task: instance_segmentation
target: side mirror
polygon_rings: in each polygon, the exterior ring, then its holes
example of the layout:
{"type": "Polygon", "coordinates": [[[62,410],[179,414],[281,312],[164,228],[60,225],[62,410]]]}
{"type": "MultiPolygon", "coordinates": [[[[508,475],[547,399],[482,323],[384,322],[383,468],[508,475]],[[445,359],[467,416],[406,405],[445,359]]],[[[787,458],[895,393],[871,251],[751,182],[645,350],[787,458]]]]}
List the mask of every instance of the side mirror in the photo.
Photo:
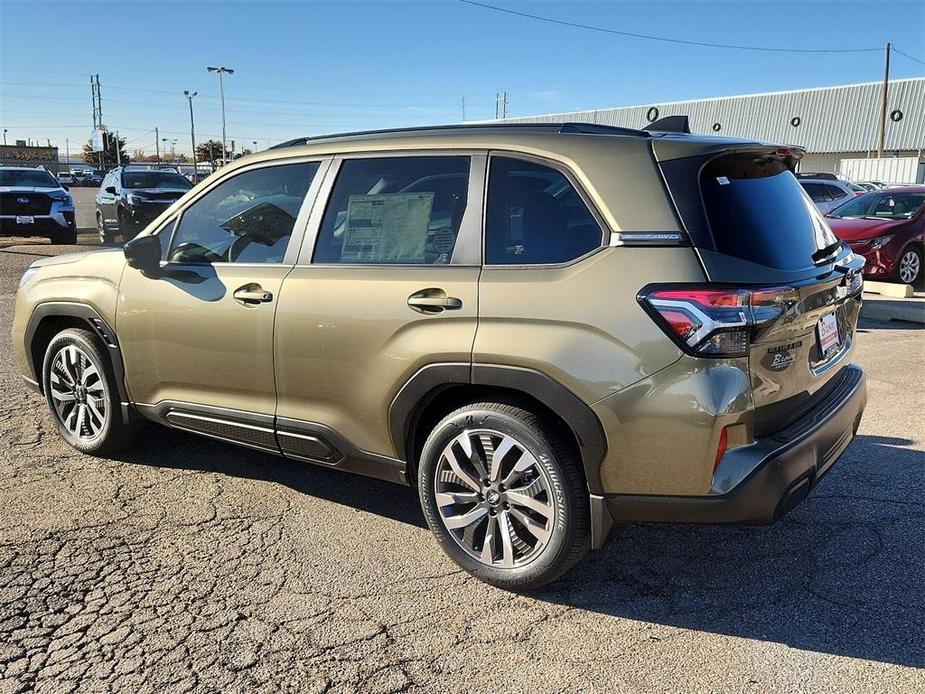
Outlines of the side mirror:
{"type": "Polygon", "coordinates": [[[68,191],[70,190],[69,186],[65,185],[61,185],[61,188],[66,191],[68,191]]]}
{"type": "Polygon", "coordinates": [[[114,186],[108,186],[104,189],[106,193],[112,195],[116,195],[116,190],[114,186]]]}
{"type": "Polygon", "coordinates": [[[124,244],[123,251],[129,265],[147,275],[157,274],[160,268],[161,248],[159,237],[152,235],[138,236],[124,244]]]}

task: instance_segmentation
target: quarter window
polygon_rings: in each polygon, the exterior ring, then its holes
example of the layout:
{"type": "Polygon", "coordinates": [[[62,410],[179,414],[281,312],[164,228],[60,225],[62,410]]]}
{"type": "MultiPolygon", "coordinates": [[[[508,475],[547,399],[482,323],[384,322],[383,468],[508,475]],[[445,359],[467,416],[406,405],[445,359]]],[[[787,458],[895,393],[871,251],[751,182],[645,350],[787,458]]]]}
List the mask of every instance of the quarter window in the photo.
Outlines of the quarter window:
{"type": "Polygon", "coordinates": [[[239,174],[217,186],[184,211],[171,243],[167,259],[173,262],[192,263],[236,262],[245,263],[280,263],[283,259],[303,200],[319,166],[317,162],[264,167],[239,174]]]}
{"type": "Polygon", "coordinates": [[[581,197],[564,174],[554,169],[540,164],[507,157],[492,157],[490,166],[486,223],[485,263],[494,265],[549,264],[568,262],[601,246],[603,231],[581,197]]]}
{"type": "Polygon", "coordinates": [[[343,160],[323,218],[313,259],[316,264],[449,264],[467,204],[470,158],[461,156],[430,156],[350,159],[343,160]]]}

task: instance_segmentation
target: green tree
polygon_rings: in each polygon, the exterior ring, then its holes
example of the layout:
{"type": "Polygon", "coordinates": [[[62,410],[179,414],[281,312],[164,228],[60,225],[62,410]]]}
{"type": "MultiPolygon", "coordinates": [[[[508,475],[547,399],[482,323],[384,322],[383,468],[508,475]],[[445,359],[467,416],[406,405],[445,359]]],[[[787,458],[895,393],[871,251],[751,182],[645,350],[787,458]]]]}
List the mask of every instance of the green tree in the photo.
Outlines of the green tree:
{"type": "Polygon", "coordinates": [[[118,165],[120,158],[123,165],[128,163],[131,159],[124,149],[126,140],[123,138],[117,138],[114,133],[109,132],[104,125],[103,129],[104,137],[104,148],[103,152],[94,152],[92,148],[92,141],[87,141],[83,147],[83,161],[88,164],[98,166],[100,165],[100,157],[102,154],[102,168],[105,172],[118,165]]]}
{"type": "MultiPolygon", "coordinates": [[[[197,161],[202,162],[210,162],[214,168],[221,165],[223,148],[221,141],[213,140],[209,140],[196,146],[197,161]]],[[[226,149],[224,159],[230,159],[231,153],[226,149]]]]}

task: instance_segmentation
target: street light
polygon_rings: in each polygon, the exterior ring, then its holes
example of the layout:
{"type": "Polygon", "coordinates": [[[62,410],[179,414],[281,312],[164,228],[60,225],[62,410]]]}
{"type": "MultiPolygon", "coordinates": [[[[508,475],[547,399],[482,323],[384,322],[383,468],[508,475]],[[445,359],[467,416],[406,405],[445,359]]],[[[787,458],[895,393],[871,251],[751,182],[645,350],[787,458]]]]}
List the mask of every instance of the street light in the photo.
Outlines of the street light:
{"type": "Polygon", "coordinates": [[[3,130],[3,143],[5,147],[7,144],[7,140],[6,135],[9,129],[5,128],[3,130]]]}
{"type": "Polygon", "coordinates": [[[226,146],[226,127],[225,110],[223,86],[223,74],[233,74],[235,70],[222,66],[218,67],[207,67],[207,71],[219,74],[221,100],[222,120],[222,144],[223,148],[222,155],[222,160],[223,166],[226,162],[225,152],[227,151],[226,146]]]}
{"type": "Polygon", "coordinates": [[[192,99],[199,93],[194,91],[184,90],[184,94],[188,100],[189,104],[191,132],[191,137],[194,178],[193,182],[195,183],[197,178],[198,170],[196,154],[195,133],[194,127],[193,108],[192,99]]]}

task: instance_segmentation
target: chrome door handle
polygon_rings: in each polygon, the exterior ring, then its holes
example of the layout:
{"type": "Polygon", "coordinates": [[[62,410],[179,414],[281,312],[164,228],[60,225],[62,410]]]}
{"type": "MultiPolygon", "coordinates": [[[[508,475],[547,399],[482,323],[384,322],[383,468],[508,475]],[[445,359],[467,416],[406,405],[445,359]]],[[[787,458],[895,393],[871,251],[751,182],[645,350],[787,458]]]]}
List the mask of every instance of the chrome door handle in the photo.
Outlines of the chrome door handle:
{"type": "Polygon", "coordinates": [[[447,296],[444,290],[437,288],[428,288],[414,293],[408,297],[407,305],[417,312],[430,314],[439,313],[445,310],[458,310],[462,308],[463,303],[461,299],[454,297],[447,296]]]}
{"type": "Polygon", "coordinates": [[[266,303],[272,301],[273,297],[272,293],[264,290],[254,285],[247,285],[236,290],[233,294],[234,299],[245,304],[249,304],[266,303]]]}

